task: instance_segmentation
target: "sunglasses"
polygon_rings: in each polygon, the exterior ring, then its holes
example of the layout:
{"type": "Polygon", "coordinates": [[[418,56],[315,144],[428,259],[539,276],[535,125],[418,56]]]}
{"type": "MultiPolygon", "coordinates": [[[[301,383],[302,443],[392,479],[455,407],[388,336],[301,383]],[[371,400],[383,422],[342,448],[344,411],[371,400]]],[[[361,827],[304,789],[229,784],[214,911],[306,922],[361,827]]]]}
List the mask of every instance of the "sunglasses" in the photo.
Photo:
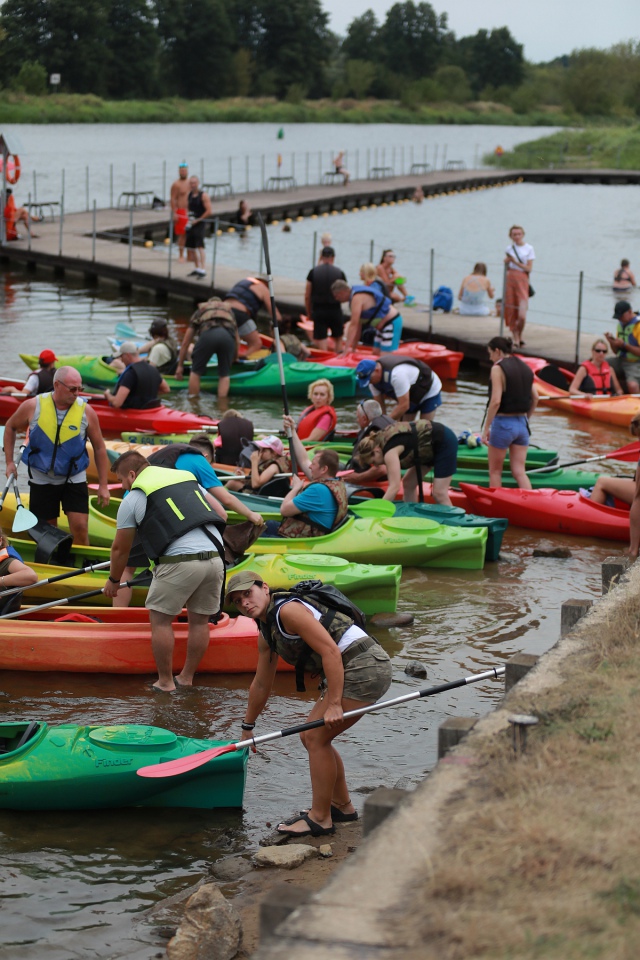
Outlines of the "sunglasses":
{"type": "Polygon", "coordinates": [[[80,393],[82,389],[82,386],[70,386],[63,381],[56,381],[63,386],[70,392],[76,394],[80,393]]]}
{"type": "Polygon", "coordinates": [[[593,348],[594,350],[594,352],[599,353],[605,354],[607,353],[607,349],[601,348],[593,348]]]}

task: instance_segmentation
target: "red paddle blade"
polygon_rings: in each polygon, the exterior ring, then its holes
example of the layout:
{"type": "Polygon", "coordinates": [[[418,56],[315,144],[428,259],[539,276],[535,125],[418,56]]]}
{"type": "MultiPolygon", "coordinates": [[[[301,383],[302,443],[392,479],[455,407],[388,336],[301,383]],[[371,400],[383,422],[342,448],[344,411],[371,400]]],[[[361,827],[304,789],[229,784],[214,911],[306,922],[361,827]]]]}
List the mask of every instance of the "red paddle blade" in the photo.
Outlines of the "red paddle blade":
{"type": "Polygon", "coordinates": [[[136,771],[137,775],[146,778],[160,778],[176,776],[190,771],[224,754],[236,751],[237,744],[229,744],[224,746],[210,749],[195,754],[164,763],[156,764],[141,768],[136,771]]]}
{"type": "Polygon", "coordinates": [[[619,460],[626,462],[636,462],[640,456],[640,441],[636,440],[625,446],[611,453],[607,454],[607,458],[619,460]]]}

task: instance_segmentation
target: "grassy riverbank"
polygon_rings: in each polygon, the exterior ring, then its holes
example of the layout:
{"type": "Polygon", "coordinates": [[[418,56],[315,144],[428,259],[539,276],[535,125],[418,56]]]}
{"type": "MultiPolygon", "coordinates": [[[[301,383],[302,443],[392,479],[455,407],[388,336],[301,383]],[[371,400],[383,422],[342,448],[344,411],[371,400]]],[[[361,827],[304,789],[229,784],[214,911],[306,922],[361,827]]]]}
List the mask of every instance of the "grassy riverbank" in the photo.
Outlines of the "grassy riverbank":
{"type": "Polygon", "coordinates": [[[146,123],[196,122],[349,123],[472,124],[529,125],[568,125],[577,121],[555,109],[539,110],[517,115],[511,108],[499,103],[475,102],[463,105],[448,103],[408,106],[396,101],[342,99],[293,102],[279,101],[272,98],[255,99],[197,100],[169,99],[153,101],[108,101],[92,95],[52,95],[40,97],[4,91],[0,104],[0,123],[146,123]]]}
{"type": "Polygon", "coordinates": [[[578,960],[586,957],[619,960],[638,956],[640,949],[640,868],[637,855],[640,833],[633,811],[640,786],[640,763],[637,746],[637,717],[640,670],[639,632],[640,600],[626,585],[615,614],[602,619],[592,627],[579,625],[580,647],[561,667],[562,683],[543,692],[515,695],[508,705],[513,713],[535,714],[540,722],[530,735],[526,754],[516,761],[507,737],[494,738],[475,751],[478,774],[470,788],[449,806],[440,850],[430,863],[430,882],[420,894],[425,960],[445,960],[513,958],[520,960],[578,960]]]}
{"type": "Polygon", "coordinates": [[[534,141],[530,141],[519,145],[499,158],[492,155],[485,157],[485,162],[507,168],[545,169],[551,167],[640,169],[640,124],[629,127],[592,127],[581,130],[564,130],[534,141]]]}

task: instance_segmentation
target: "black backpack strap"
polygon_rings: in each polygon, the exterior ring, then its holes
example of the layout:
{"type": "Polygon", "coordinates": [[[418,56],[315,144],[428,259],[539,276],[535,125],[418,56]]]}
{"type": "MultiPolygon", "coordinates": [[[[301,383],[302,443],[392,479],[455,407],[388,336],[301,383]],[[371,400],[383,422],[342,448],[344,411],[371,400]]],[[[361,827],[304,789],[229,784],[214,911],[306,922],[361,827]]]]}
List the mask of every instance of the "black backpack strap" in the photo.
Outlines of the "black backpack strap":
{"type": "Polygon", "coordinates": [[[418,485],[418,498],[420,503],[424,503],[423,479],[422,466],[419,456],[417,427],[415,422],[410,422],[410,433],[412,438],[413,444],[414,467],[416,472],[418,485]]]}

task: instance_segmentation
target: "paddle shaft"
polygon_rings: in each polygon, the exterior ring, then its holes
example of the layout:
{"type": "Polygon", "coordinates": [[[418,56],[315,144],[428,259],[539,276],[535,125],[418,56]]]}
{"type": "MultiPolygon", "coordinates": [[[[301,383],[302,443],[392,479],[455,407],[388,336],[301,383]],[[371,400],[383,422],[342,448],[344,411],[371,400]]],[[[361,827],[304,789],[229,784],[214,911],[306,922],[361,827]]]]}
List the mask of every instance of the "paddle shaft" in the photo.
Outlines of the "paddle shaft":
{"type": "Polygon", "coordinates": [[[7,480],[4,488],[0,497],[0,510],[2,509],[5,499],[10,487],[12,484],[14,479],[14,475],[10,474],[7,480]]]}
{"type": "MultiPolygon", "coordinates": [[[[281,730],[237,742],[223,747],[215,748],[187,757],[138,769],[137,774],[141,776],[155,778],[176,776],[201,766],[218,756],[243,749],[252,749],[261,744],[321,727],[325,725],[324,717],[316,720],[286,728],[281,730]]],[[[366,714],[411,701],[431,696],[473,683],[491,679],[496,679],[505,673],[506,667],[496,667],[479,674],[471,675],[458,680],[419,690],[391,699],[375,703],[344,713],[343,720],[354,719],[366,714]]]]}
{"type": "Polygon", "coordinates": [[[97,571],[106,568],[110,566],[110,560],[91,565],[65,573],[57,575],[51,577],[26,586],[13,587],[4,591],[0,592],[0,599],[15,593],[33,589],[48,584],[75,577],[84,573],[97,571]]]}
{"type": "MultiPolygon", "coordinates": [[[[597,401],[618,399],[614,396],[610,395],[584,394],[567,394],[562,396],[540,395],[539,394],[538,399],[548,401],[557,400],[564,400],[568,399],[573,400],[582,400],[597,401]]],[[[640,394],[635,393],[633,394],[628,394],[620,395],[620,398],[629,398],[627,397],[635,398],[640,397],[640,394]]]]}
{"type": "MultiPolygon", "coordinates": [[[[48,609],[52,607],[73,604],[80,600],[88,599],[99,595],[103,593],[103,589],[96,589],[78,594],[72,597],[51,601],[41,605],[30,607],[7,614],[1,615],[0,619],[14,619],[34,612],[48,609]]],[[[140,576],[130,581],[120,583],[120,587],[133,587],[144,583],[144,576],[140,576]]]]}
{"type": "Polygon", "coordinates": [[[622,454],[630,457],[634,452],[636,456],[640,456],[640,440],[636,443],[628,444],[627,446],[614,451],[602,455],[584,458],[562,464],[550,465],[536,468],[532,470],[527,470],[526,474],[535,474],[570,467],[581,464],[601,461],[607,459],[619,459],[618,455],[622,454]]]}
{"type": "MultiPolygon", "coordinates": [[[[284,413],[289,416],[289,409],[283,360],[279,329],[277,318],[268,239],[266,227],[262,216],[259,211],[256,216],[261,231],[270,299],[272,320],[282,396],[284,413]]],[[[294,475],[298,473],[292,437],[288,434],[292,470],[294,475]]]]}

